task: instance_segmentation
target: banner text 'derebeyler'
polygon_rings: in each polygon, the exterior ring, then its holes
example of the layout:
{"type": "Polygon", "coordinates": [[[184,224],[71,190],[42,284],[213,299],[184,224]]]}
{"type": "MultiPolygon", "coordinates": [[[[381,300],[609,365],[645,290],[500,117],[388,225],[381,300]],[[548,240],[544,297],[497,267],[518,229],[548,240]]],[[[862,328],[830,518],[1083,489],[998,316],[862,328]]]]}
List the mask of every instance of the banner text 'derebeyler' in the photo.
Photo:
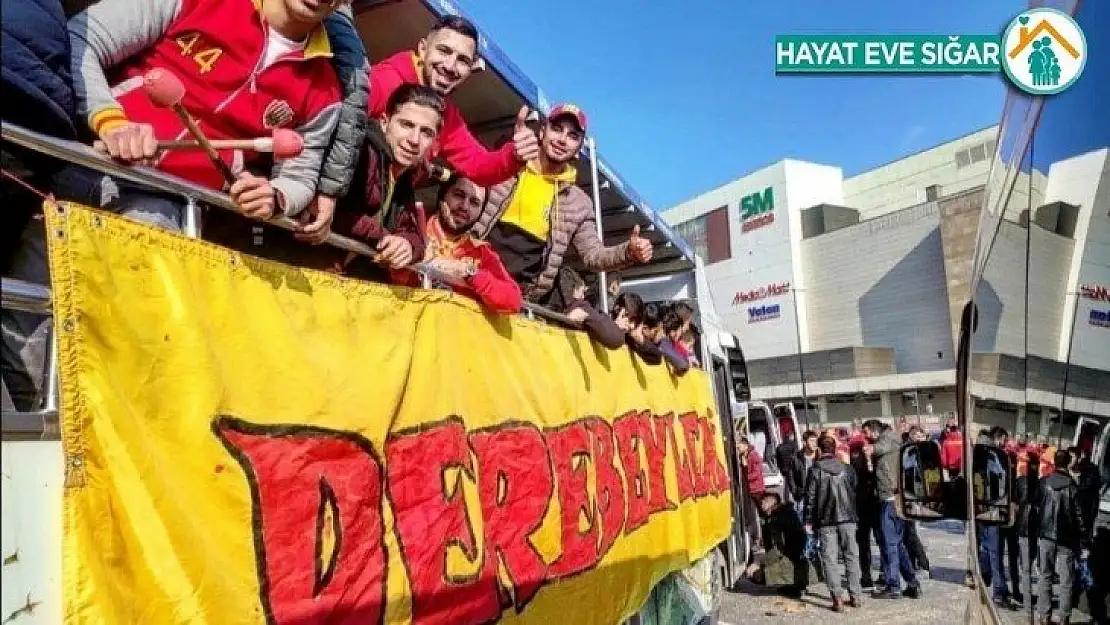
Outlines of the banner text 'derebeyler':
{"type": "Polygon", "coordinates": [[[606,351],[584,336],[519,319],[485,316],[475,305],[444,293],[393,289],[287,268],[69,205],[47,207],[62,377],[63,437],[69,471],[65,502],[65,597],[67,618],[73,622],[342,623],[618,622],[639,607],[656,581],[707,553],[728,534],[730,523],[730,478],[708,381],[701,371],[675,378],[665,368],[647,366],[626,350],[606,351]]]}

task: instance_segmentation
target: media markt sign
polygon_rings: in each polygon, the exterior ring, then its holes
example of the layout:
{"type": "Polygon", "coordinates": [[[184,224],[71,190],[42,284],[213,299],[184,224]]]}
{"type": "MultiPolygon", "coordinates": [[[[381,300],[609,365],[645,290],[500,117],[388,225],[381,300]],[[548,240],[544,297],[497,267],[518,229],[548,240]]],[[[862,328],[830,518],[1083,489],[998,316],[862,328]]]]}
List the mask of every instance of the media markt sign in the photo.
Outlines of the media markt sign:
{"type": "Polygon", "coordinates": [[[741,210],[742,233],[746,233],[774,223],[774,196],[772,187],[768,187],[762,191],[742,197],[740,206],[741,210]]]}
{"type": "Polygon", "coordinates": [[[1080,288],[1081,294],[1084,298],[1096,301],[1110,301],[1110,289],[1105,285],[1081,285],[1080,288]]]}
{"type": "Polygon", "coordinates": [[[779,283],[773,283],[763,287],[746,291],[738,291],[735,295],[731,305],[735,306],[761,300],[770,297],[774,297],[786,294],[790,289],[790,282],[783,282],[779,283]]]}

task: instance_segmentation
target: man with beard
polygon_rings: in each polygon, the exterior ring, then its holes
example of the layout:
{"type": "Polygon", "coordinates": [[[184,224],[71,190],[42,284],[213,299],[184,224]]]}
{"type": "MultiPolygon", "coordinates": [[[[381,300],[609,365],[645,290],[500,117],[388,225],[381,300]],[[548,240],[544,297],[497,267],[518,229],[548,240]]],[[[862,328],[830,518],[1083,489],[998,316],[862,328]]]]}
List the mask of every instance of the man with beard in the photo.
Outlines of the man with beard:
{"type": "Polygon", "coordinates": [[[540,134],[541,149],[538,158],[530,162],[520,175],[491,189],[489,201],[474,229],[476,235],[489,241],[498,252],[509,271],[521,286],[528,301],[543,304],[548,302],[564,259],[573,248],[587,270],[599,272],[616,271],[638,263],[648,263],[652,257],[652,243],[640,236],[638,226],[634,228],[627,243],[606,248],[598,235],[593,204],[585,192],[576,185],[577,173],[571,163],[579,153],[587,130],[587,117],[579,107],[563,104],[552,109],[540,134]]]}
{"type": "Polygon", "coordinates": [[[438,212],[428,220],[425,230],[426,240],[425,261],[439,274],[449,280],[447,286],[459,293],[480,301],[487,309],[502,314],[512,314],[520,311],[522,300],[520,288],[508,273],[497,254],[488,243],[475,239],[468,234],[486,201],[487,191],[466,178],[454,176],[440,188],[437,202],[438,212]]]}
{"type": "Polygon", "coordinates": [[[370,75],[371,82],[369,114],[373,120],[382,116],[393,93],[402,85],[417,84],[428,86],[446,100],[442,130],[438,139],[429,152],[428,159],[443,158],[456,173],[480,186],[489,187],[507,180],[521,170],[524,164],[538,156],[539,146],[535,133],[526,125],[528,107],[522,108],[517,118],[512,139],[496,151],[490,152],[472,135],[458,107],[449,98],[470,77],[479,63],[477,27],[464,17],[449,15],[437,20],[427,35],[419,41],[415,49],[402,51],[373,66],[370,75]]]}

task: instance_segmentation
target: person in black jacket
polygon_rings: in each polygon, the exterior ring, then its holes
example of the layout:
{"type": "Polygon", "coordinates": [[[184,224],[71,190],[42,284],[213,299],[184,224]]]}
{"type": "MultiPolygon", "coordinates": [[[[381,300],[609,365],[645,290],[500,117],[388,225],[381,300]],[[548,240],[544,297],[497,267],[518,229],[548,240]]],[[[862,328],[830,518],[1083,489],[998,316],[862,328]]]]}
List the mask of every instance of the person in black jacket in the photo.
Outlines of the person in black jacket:
{"type": "MultiPolygon", "coordinates": [[[[929,573],[931,568],[927,553],[923,543],[918,536],[916,522],[907,518],[904,525],[903,541],[909,554],[914,567],[919,571],[929,573]]],[[[915,425],[910,428],[904,438],[906,442],[920,443],[926,441],[927,437],[923,429],[915,425]]]]}
{"type": "Polygon", "coordinates": [[[753,582],[775,588],[780,594],[799,600],[809,584],[809,566],[804,555],[806,537],[801,521],[792,506],[783,504],[778,493],[768,492],[762,495],[759,502],[761,511],[766,519],[763,529],[763,540],[764,552],[754,564],[746,572],[753,582]]]}
{"type": "Polygon", "coordinates": [[[785,435],[785,440],[775,449],[775,456],[777,465],[783,478],[787,498],[791,501],[801,501],[804,496],[804,489],[796,485],[803,478],[798,475],[801,470],[798,464],[799,449],[794,432],[790,432],[785,435]]]}
{"type": "Polygon", "coordinates": [[[609,349],[616,349],[625,344],[626,338],[625,332],[608,316],[594,308],[587,298],[588,287],[579,273],[568,266],[562,266],[559,271],[549,304],[555,311],[563,313],[579,325],[595,341],[609,349]]]}
{"type": "Polygon", "coordinates": [[[862,584],[863,589],[873,589],[871,538],[873,537],[881,558],[885,555],[880,534],[879,502],[876,492],[876,478],[871,459],[869,446],[865,444],[852,451],[851,459],[852,466],[857,475],[856,506],[858,519],[857,523],[856,540],[860,556],[862,584]]]}
{"type": "MultiPolygon", "coordinates": [[[[2,27],[2,94],[0,112],[5,125],[12,124],[64,139],[77,139],[76,101],[70,67],[71,46],[62,4],[57,0],[4,0],[2,27]]],[[[33,410],[41,401],[49,324],[43,316],[5,309],[0,314],[4,338],[0,358],[4,389],[4,409],[33,410]]],[[[47,284],[46,246],[41,219],[34,219],[43,201],[21,185],[2,178],[0,182],[0,203],[4,208],[0,216],[0,268],[5,278],[16,278],[41,284],[47,284]]],[[[3,169],[24,180],[33,187],[52,190],[60,181],[59,172],[64,164],[5,142],[0,159],[3,169]]]]}
{"type": "Polygon", "coordinates": [[[1065,451],[1058,451],[1054,458],[1055,472],[1041,480],[1034,519],[1041,570],[1038,585],[1037,609],[1042,623],[1049,623],[1052,604],[1052,578],[1058,574],[1061,588],[1057,623],[1066,623],[1070,620],[1072,593],[1077,557],[1080,551],[1086,556],[1090,543],[1079,501],[1078,486],[1068,471],[1071,464],[1071,455],[1065,451]]]}
{"type": "Polygon", "coordinates": [[[806,532],[819,534],[826,581],[832,600],[832,611],[842,612],[844,604],[841,583],[840,557],[844,560],[848,582],[848,607],[862,607],[861,569],[856,541],[857,513],[855,504],[857,484],[856,472],[836,456],[837,440],[827,436],[821,438],[818,443],[821,456],[810,470],[806,480],[805,509],[804,515],[806,532]]]}
{"type": "Polygon", "coordinates": [[[1102,481],[1099,469],[1091,460],[1091,450],[1073,447],[1068,450],[1072,456],[1073,462],[1072,475],[1077,480],[1078,498],[1081,513],[1084,518],[1084,526],[1088,531],[1092,531],[1097,517],[1102,481]]]}
{"type": "Polygon", "coordinates": [[[797,470],[795,473],[795,478],[794,491],[799,493],[799,501],[803,498],[805,491],[805,482],[810,468],[817,460],[819,456],[819,451],[817,446],[818,438],[818,434],[813,430],[807,430],[802,434],[801,448],[798,453],[797,458],[797,470]]]}
{"type": "Polygon", "coordinates": [[[2,26],[2,80],[4,96],[2,100],[3,121],[72,141],[77,138],[76,101],[70,67],[70,42],[63,5],[57,0],[21,0],[17,2],[5,2],[2,26]]]}
{"type": "Polygon", "coordinates": [[[1019,581],[1012,589],[1011,597],[1018,606],[1026,606],[1033,601],[1030,582],[1032,573],[1032,560],[1036,560],[1037,546],[1037,538],[1031,530],[1030,516],[1032,507],[1038,496],[1038,480],[1037,465],[1029,463],[1029,454],[1027,450],[1019,450],[1017,456],[1013,501],[1017,507],[1014,525],[1012,529],[1018,540],[1019,568],[1016,575],[1011,574],[1011,578],[1016,577],[1019,581]]]}

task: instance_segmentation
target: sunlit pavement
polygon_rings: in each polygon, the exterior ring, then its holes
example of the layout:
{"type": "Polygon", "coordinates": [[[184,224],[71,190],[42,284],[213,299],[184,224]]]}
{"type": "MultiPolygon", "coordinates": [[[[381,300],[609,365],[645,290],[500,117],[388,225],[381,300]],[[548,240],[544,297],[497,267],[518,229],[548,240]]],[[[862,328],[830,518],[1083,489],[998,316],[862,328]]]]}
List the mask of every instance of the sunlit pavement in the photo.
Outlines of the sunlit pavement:
{"type": "MultiPolygon", "coordinates": [[[[967,566],[966,539],[958,522],[943,522],[930,525],[919,524],[919,535],[925,544],[932,566],[931,576],[922,577],[923,596],[919,599],[873,599],[866,595],[862,609],[845,608],[844,614],[830,611],[831,603],[827,585],[814,583],[801,601],[790,600],[768,592],[766,588],[744,583],[736,593],[725,592],[720,613],[720,625],[739,625],[747,623],[772,623],[823,622],[883,624],[927,624],[950,625],[961,621],[972,591],[963,584],[967,566]]],[[[1015,625],[1028,622],[1028,616],[1021,612],[1003,612],[1002,617],[1008,623],[1015,625]]],[[[1086,615],[1073,612],[1072,625],[1091,623],[1086,615]]],[[[877,567],[878,555],[873,546],[873,556],[877,567]]]]}

